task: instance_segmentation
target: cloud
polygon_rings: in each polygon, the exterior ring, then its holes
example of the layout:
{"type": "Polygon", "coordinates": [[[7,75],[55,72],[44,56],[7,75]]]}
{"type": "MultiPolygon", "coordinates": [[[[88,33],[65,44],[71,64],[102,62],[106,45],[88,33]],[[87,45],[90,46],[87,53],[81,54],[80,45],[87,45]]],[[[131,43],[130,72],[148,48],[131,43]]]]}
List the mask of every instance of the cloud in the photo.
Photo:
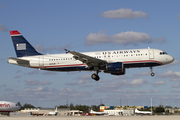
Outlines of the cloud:
{"type": "Polygon", "coordinates": [[[134,93],[158,93],[160,91],[156,90],[134,90],[130,92],[134,93]]]}
{"type": "Polygon", "coordinates": [[[6,87],[6,84],[2,85],[0,85],[0,88],[5,87],[6,87]]]}
{"type": "Polygon", "coordinates": [[[138,77],[141,76],[149,76],[150,74],[150,72],[144,72],[142,73],[137,73],[132,76],[138,77]]]}
{"type": "Polygon", "coordinates": [[[124,32],[116,34],[112,36],[113,38],[113,42],[119,44],[127,45],[130,44],[137,45],[139,43],[148,43],[153,42],[150,40],[152,40],[151,36],[145,33],[136,32],[130,31],[126,31],[128,32],[124,32]]]}
{"type": "Polygon", "coordinates": [[[5,4],[0,4],[0,8],[4,8],[5,6],[5,4]]]}
{"type": "Polygon", "coordinates": [[[68,44],[62,47],[59,47],[58,50],[60,51],[64,51],[64,49],[70,49],[71,48],[70,44],[68,44]]]}
{"type": "Polygon", "coordinates": [[[159,38],[156,38],[152,40],[156,43],[160,43],[161,44],[166,42],[165,38],[163,37],[159,38]]]}
{"type": "Polygon", "coordinates": [[[172,81],[180,81],[180,72],[174,72],[171,70],[170,70],[165,73],[163,73],[159,75],[157,76],[163,78],[168,78],[172,81]]]}
{"type": "Polygon", "coordinates": [[[149,83],[145,80],[143,79],[136,79],[131,81],[123,80],[119,81],[115,82],[116,81],[111,82],[113,81],[109,82],[106,82],[104,85],[96,87],[95,90],[98,92],[113,92],[118,91],[116,90],[126,87],[127,89],[127,87],[131,88],[136,87],[143,87],[141,86],[145,85],[149,83]]]}
{"type": "Polygon", "coordinates": [[[14,77],[14,79],[18,79],[22,77],[18,75],[14,77]]]}
{"type": "Polygon", "coordinates": [[[8,28],[1,24],[0,25],[0,32],[4,32],[8,31],[8,28]]]}
{"type": "Polygon", "coordinates": [[[111,43],[123,45],[137,45],[141,43],[153,43],[151,42],[159,43],[161,44],[165,42],[165,39],[161,38],[156,39],[152,40],[151,36],[146,33],[136,32],[130,31],[126,31],[128,32],[123,32],[110,36],[107,35],[107,34],[99,32],[97,34],[95,33],[91,33],[86,37],[85,44],[89,46],[91,45],[100,44],[104,44],[111,43]]]}
{"type": "Polygon", "coordinates": [[[179,94],[180,90],[180,89],[175,90],[171,91],[172,92],[178,92],[179,94]]]}
{"type": "Polygon", "coordinates": [[[92,87],[94,86],[90,83],[89,82],[91,79],[89,75],[90,74],[88,74],[78,77],[76,82],[66,83],[66,85],[71,86],[77,86],[75,85],[82,87],[92,87]]]}
{"type": "Polygon", "coordinates": [[[91,45],[98,44],[107,43],[111,42],[110,38],[112,37],[110,37],[104,33],[100,33],[100,32],[96,34],[95,33],[91,33],[87,36],[86,41],[86,45],[91,45]]]}
{"type": "Polygon", "coordinates": [[[180,20],[180,13],[178,16],[177,14],[177,19],[180,20]]]}
{"type": "Polygon", "coordinates": [[[39,44],[40,45],[36,45],[35,48],[38,52],[50,52],[55,50],[62,51],[66,48],[66,49],[70,48],[70,44],[68,44],[64,46],[57,48],[54,46],[52,46],[48,48],[44,48],[43,45],[39,44]]]}
{"type": "Polygon", "coordinates": [[[44,92],[50,90],[46,87],[47,88],[40,87],[36,87],[38,88],[26,88],[22,91],[25,92],[33,92],[31,93],[36,92],[44,92]]]}
{"type": "Polygon", "coordinates": [[[24,74],[32,75],[39,74],[39,70],[34,70],[32,71],[24,74]]]}
{"type": "Polygon", "coordinates": [[[29,80],[31,79],[23,81],[26,83],[24,84],[30,86],[43,85],[49,85],[53,83],[51,82],[45,81],[33,80],[29,80]]]}
{"type": "Polygon", "coordinates": [[[39,44],[40,45],[36,45],[35,48],[38,52],[44,52],[56,50],[56,47],[54,46],[52,46],[48,48],[44,48],[43,45],[39,44]]]}
{"type": "Polygon", "coordinates": [[[11,88],[7,88],[3,90],[7,92],[12,92],[14,90],[11,88]]]}
{"type": "Polygon", "coordinates": [[[180,84],[176,84],[171,87],[175,88],[180,88],[180,84]]]}
{"type": "Polygon", "coordinates": [[[162,81],[157,81],[152,84],[154,85],[166,85],[166,82],[162,81]]]}
{"type": "Polygon", "coordinates": [[[132,9],[128,9],[122,8],[123,9],[114,10],[106,11],[101,14],[102,17],[109,18],[114,18],[112,19],[117,18],[115,19],[119,18],[118,19],[126,18],[130,19],[137,18],[147,18],[148,17],[147,13],[140,11],[132,11],[132,9]]]}
{"type": "Polygon", "coordinates": [[[58,74],[54,71],[46,71],[41,74],[43,75],[54,75],[58,74]]]}

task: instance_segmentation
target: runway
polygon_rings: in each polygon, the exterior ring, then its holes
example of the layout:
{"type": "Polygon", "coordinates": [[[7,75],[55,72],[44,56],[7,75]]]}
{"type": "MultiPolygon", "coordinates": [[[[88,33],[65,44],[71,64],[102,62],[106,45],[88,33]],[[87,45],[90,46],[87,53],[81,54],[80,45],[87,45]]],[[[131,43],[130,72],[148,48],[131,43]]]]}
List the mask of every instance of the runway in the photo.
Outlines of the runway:
{"type": "Polygon", "coordinates": [[[41,120],[39,119],[48,120],[60,120],[58,119],[63,120],[102,120],[100,119],[107,120],[120,120],[118,119],[123,120],[133,120],[131,119],[136,120],[179,120],[180,118],[180,116],[9,116],[11,117],[5,116],[0,116],[0,119],[3,120],[33,120],[31,119],[36,120],[41,120]]]}

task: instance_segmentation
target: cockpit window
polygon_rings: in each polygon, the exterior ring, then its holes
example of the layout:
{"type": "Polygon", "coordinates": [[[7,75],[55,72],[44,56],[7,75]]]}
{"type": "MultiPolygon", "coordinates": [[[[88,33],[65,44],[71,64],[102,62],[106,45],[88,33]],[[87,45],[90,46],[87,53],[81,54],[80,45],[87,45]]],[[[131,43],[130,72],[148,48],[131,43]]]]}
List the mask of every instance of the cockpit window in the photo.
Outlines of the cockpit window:
{"type": "Polygon", "coordinates": [[[167,53],[165,52],[160,52],[160,55],[167,55],[167,53]]]}

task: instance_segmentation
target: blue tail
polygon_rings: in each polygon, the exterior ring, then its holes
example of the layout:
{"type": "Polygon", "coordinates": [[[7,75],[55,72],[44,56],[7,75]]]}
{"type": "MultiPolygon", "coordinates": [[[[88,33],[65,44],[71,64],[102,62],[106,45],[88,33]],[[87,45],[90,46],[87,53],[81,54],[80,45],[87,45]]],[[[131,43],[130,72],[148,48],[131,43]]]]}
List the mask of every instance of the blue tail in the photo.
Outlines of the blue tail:
{"type": "Polygon", "coordinates": [[[30,56],[38,55],[42,55],[42,54],[37,52],[34,48],[21,34],[21,32],[20,34],[17,30],[15,31],[10,31],[10,33],[13,43],[16,53],[17,57],[30,56]]]}

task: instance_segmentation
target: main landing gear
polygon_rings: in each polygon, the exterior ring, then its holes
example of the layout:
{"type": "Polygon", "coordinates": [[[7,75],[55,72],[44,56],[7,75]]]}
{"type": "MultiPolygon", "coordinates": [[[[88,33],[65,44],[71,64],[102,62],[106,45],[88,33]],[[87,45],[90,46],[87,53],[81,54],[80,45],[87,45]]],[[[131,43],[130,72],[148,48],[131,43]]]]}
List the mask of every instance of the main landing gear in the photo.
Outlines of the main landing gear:
{"type": "Polygon", "coordinates": [[[99,81],[100,77],[98,75],[99,70],[98,72],[97,70],[97,73],[92,74],[91,77],[93,79],[97,81],[99,81]]]}
{"type": "Polygon", "coordinates": [[[154,68],[150,67],[151,71],[151,75],[152,77],[156,74],[154,72],[153,74],[153,69],[154,68]]]}

